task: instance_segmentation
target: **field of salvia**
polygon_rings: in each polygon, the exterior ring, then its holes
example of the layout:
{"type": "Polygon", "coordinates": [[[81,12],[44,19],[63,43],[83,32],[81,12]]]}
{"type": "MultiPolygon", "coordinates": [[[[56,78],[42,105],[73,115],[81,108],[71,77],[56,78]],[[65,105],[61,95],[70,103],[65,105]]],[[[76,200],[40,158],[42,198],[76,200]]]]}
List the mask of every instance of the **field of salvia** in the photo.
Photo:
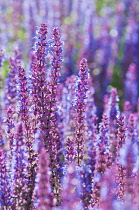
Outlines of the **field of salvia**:
{"type": "Polygon", "coordinates": [[[0,210],[139,210],[139,88],[139,7],[138,0],[27,0],[0,0],[0,210]]]}

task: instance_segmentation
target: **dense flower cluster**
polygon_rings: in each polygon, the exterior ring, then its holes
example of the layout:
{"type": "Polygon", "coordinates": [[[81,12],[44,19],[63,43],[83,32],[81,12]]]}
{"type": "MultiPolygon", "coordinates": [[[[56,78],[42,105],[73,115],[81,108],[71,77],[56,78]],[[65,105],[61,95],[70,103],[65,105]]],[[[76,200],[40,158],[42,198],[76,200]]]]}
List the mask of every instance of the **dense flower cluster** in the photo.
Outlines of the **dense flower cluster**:
{"type": "Polygon", "coordinates": [[[0,35],[0,39],[5,47],[0,46],[0,147],[0,209],[5,210],[105,210],[125,210],[130,209],[139,210],[139,108],[138,89],[139,85],[137,81],[139,64],[138,53],[139,46],[138,31],[136,0],[118,1],[115,7],[110,8],[105,6],[102,10],[97,0],[75,1],[68,0],[46,1],[48,0],[30,1],[26,0],[20,1],[11,0],[9,7],[7,1],[1,0],[0,9],[3,15],[2,24],[3,29],[0,35]],[[5,23],[8,29],[11,23],[4,14],[9,12],[13,21],[12,28],[10,33],[5,32],[5,23]],[[17,44],[19,49],[9,49],[14,46],[13,42],[17,44]],[[41,25],[36,30],[37,23],[41,25]],[[108,20],[111,15],[112,23],[108,20]],[[101,14],[101,9],[105,15],[101,14]]]}

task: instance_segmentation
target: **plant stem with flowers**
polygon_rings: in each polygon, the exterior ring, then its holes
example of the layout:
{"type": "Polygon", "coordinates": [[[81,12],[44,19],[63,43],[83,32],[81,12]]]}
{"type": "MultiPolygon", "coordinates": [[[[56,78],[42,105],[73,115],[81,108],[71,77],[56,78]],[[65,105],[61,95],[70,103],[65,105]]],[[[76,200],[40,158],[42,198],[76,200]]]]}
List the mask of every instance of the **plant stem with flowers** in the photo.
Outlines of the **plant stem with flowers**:
{"type": "Polygon", "coordinates": [[[79,80],[77,84],[77,93],[76,91],[77,96],[77,100],[75,110],[76,108],[75,131],[75,139],[76,149],[75,160],[80,167],[82,162],[82,161],[84,157],[83,150],[84,152],[84,146],[85,142],[84,131],[85,123],[84,125],[85,113],[84,115],[85,110],[85,106],[86,104],[85,99],[87,98],[86,94],[87,90],[88,76],[88,71],[87,60],[84,58],[83,58],[80,63],[79,78],[79,80]]]}
{"type": "Polygon", "coordinates": [[[125,166],[124,166],[120,163],[119,152],[119,151],[125,143],[125,136],[126,138],[125,133],[126,129],[124,125],[124,118],[125,117],[121,116],[118,118],[118,122],[117,125],[118,123],[117,138],[117,148],[116,146],[117,153],[116,151],[117,156],[116,160],[117,164],[117,175],[116,180],[118,184],[118,190],[117,194],[118,198],[120,198],[122,200],[124,199],[125,193],[125,166]]]}
{"type": "Polygon", "coordinates": [[[48,83],[48,100],[47,107],[46,128],[45,139],[44,144],[50,155],[50,165],[52,173],[51,178],[52,187],[54,194],[57,198],[57,202],[60,202],[60,196],[59,198],[60,190],[60,179],[58,173],[58,171],[61,155],[60,151],[61,147],[61,138],[58,126],[57,117],[57,105],[56,107],[57,102],[58,80],[60,76],[60,72],[62,60],[62,55],[61,57],[62,49],[62,44],[59,31],[58,28],[53,28],[52,35],[52,42],[53,42],[51,62],[52,70],[50,74],[50,80],[48,83]]]}
{"type": "Polygon", "coordinates": [[[28,103],[29,97],[28,92],[27,79],[25,69],[21,66],[19,66],[18,69],[19,90],[19,99],[20,103],[19,112],[19,116],[22,122],[24,123],[25,129],[26,144],[28,156],[27,158],[28,162],[28,167],[27,165],[28,171],[28,199],[27,208],[30,209],[32,197],[33,192],[35,185],[36,167],[37,166],[36,159],[37,155],[34,150],[33,147],[33,142],[34,144],[32,133],[32,128],[31,130],[32,125],[29,119],[29,107],[28,103]]]}

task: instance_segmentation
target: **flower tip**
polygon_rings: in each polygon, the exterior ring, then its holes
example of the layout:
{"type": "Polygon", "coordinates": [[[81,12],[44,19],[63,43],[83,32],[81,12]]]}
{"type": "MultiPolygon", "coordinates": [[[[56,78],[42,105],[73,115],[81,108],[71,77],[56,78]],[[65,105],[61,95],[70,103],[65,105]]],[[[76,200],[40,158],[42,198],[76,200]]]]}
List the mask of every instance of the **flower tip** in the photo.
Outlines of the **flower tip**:
{"type": "Polygon", "coordinates": [[[19,122],[17,126],[17,133],[22,133],[23,131],[23,123],[21,122],[19,122]]]}

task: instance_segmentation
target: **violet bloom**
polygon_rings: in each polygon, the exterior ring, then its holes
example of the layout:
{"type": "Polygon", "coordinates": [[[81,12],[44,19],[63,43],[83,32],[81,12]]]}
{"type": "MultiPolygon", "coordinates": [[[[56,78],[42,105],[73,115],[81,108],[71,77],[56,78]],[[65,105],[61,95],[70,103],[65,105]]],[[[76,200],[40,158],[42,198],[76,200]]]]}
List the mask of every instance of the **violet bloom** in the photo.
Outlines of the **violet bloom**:
{"type": "Polygon", "coordinates": [[[125,134],[126,129],[125,126],[124,121],[124,117],[122,116],[121,115],[118,119],[117,125],[118,123],[117,136],[117,152],[118,150],[118,149],[122,147],[125,142],[126,135],[125,134]]]}
{"type": "MultiPolygon", "coordinates": [[[[94,91],[95,93],[93,85],[91,78],[88,78],[88,87],[87,96],[87,100],[85,108],[85,121],[86,127],[85,125],[86,134],[86,138],[88,141],[88,150],[87,152],[90,158],[91,158],[92,152],[93,149],[94,151],[94,145],[96,140],[97,132],[97,121],[96,108],[94,100],[94,91]]],[[[92,167],[93,165],[93,157],[92,159],[92,167]]],[[[90,161],[91,163],[91,160],[90,161]]]]}
{"type": "Polygon", "coordinates": [[[25,141],[23,132],[24,128],[23,124],[20,122],[17,126],[17,128],[15,136],[15,147],[14,156],[15,154],[14,166],[13,191],[12,195],[13,199],[13,203],[12,207],[16,209],[21,209],[27,205],[27,190],[28,192],[27,185],[27,165],[26,148],[25,141]]]}
{"type": "Polygon", "coordinates": [[[66,142],[66,158],[69,162],[73,162],[74,158],[75,158],[75,154],[73,141],[69,138],[68,138],[66,142]]]}
{"type": "Polygon", "coordinates": [[[58,28],[56,26],[54,29],[53,27],[52,36],[52,48],[50,52],[51,54],[52,52],[51,62],[52,72],[51,70],[50,77],[50,84],[49,84],[51,88],[50,87],[51,94],[53,98],[53,103],[56,102],[57,91],[59,82],[59,78],[61,75],[60,71],[62,66],[62,48],[63,42],[61,40],[61,36],[58,28]]]}
{"type": "MultiPolygon", "coordinates": [[[[125,201],[126,205],[129,204],[127,205],[131,205],[133,204],[134,194],[133,186],[135,174],[133,171],[134,167],[134,154],[133,147],[131,144],[128,148],[126,158],[126,166],[127,164],[125,171],[125,184],[124,189],[125,197],[125,201]]],[[[125,152],[126,154],[126,151],[125,152]]]]}
{"type": "Polygon", "coordinates": [[[6,154],[4,149],[0,148],[0,208],[3,209],[10,209],[12,199],[11,198],[11,197],[10,192],[11,194],[10,187],[8,177],[8,172],[6,166],[6,154]]]}
{"type": "Polygon", "coordinates": [[[40,150],[38,165],[38,184],[37,182],[38,187],[37,191],[38,205],[37,209],[39,210],[48,209],[46,210],[51,210],[54,205],[55,205],[56,201],[53,194],[51,189],[50,178],[51,173],[49,167],[50,162],[49,161],[49,156],[44,147],[43,146],[40,150]]]}
{"type": "Polygon", "coordinates": [[[9,61],[10,63],[8,75],[6,79],[5,80],[4,99],[4,106],[6,117],[6,121],[5,119],[4,123],[6,126],[6,135],[7,143],[9,148],[8,155],[9,155],[8,159],[12,159],[9,157],[12,155],[13,143],[13,137],[14,133],[13,132],[13,128],[15,127],[18,116],[17,111],[17,102],[18,104],[17,97],[17,86],[18,66],[20,61],[21,63],[21,55],[19,51],[17,49],[15,52],[15,58],[10,58],[9,61]]]}
{"type": "Polygon", "coordinates": [[[10,63],[9,68],[10,69],[8,73],[8,75],[6,79],[5,96],[5,102],[6,108],[10,105],[15,109],[16,104],[17,106],[17,84],[18,70],[18,66],[21,65],[21,53],[18,49],[14,50],[14,58],[11,58],[10,56],[9,63],[10,63]]]}
{"type": "Polygon", "coordinates": [[[52,70],[50,74],[50,81],[48,82],[47,89],[47,102],[46,113],[44,113],[44,134],[44,144],[47,151],[49,152],[50,156],[50,165],[52,172],[51,181],[52,185],[52,189],[54,193],[54,194],[57,198],[57,202],[61,201],[60,200],[59,195],[60,185],[58,171],[61,160],[61,155],[62,155],[60,151],[62,145],[61,142],[61,138],[58,126],[57,103],[58,80],[60,76],[60,72],[62,59],[61,52],[62,54],[62,47],[61,49],[62,44],[59,31],[58,28],[53,28],[52,35],[52,50],[50,46],[50,51],[52,54],[51,60],[51,64],[52,70]]]}
{"type": "Polygon", "coordinates": [[[75,127],[74,120],[76,112],[76,111],[73,105],[75,96],[76,88],[75,83],[76,85],[76,77],[75,75],[71,75],[73,76],[67,78],[65,82],[65,86],[63,90],[62,104],[63,114],[63,116],[64,132],[66,143],[66,156],[65,156],[67,160],[73,162],[75,158],[75,140],[74,142],[75,134],[74,136],[75,131],[75,127]],[[72,104],[71,102],[72,99],[72,104]]]}
{"type": "Polygon", "coordinates": [[[110,137],[109,141],[110,149],[111,156],[113,160],[112,161],[115,159],[116,155],[116,148],[117,144],[116,140],[116,136],[117,128],[116,130],[117,123],[117,119],[119,115],[120,111],[119,112],[119,107],[118,103],[119,99],[117,94],[117,90],[116,88],[112,88],[109,99],[108,100],[108,105],[106,110],[105,110],[107,117],[108,115],[109,125],[109,133],[110,137]]]}
{"type": "Polygon", "coordinates": [[[84,58],[83,58],[80,63],[79,78],[79,80],[77,86],[77,93],[76,91],[77,96],[77,100],[75,109],[76,109],[75,127],[75,133],[76,151],[76,155],[75,160],[77,161],[78,165],[81,165],[81,163],[84,157],[84,150],[83,150],[85,142],[84,132],[84,128],[85,124],[84,125],[85,113],[84,115],[86,102],[85,100],[87,97],[86,93],[88,88],[87,89],[88,79],[88,75],[87,60],[84,58]]]}
{"type": "Polygon", "coordinates": [[[37,107],[38,101],[38,96],[37,91],[38,93],[38,87],[36,82],[37,80],[37,72],[36,65],[37,61],[36,56],[34,52],[31,52],[30,55],[29,68],[28,83],[29,97],[28,106],[29,104],[29,109],[28,109],[31,121],[32,133],[33,140],[35,140],[35,136],[38,128],[39,127],[38,118],[39,118],[38,115],[38,105],[37,107]]]}
{"type": "Polygon", "coordinates": [[[29,114],[29,96],[28,91],[27,78],[25,70],[20,64],[18,67],[18,81],[17,79],[18,85],[18,92],[19,108],[19,116],[21,120],[22,122],[23,120],[26,130],[26,134],[27,142],[30,136],[30,134],[31,128],[30,130],[29,114]]]}
{"type": "Polygon", "coordinates": [[[102,118],[102,123],[100,124],[100,128],[98,136],[98,142],[96,156],[97,154],[97,159],[95,167],[96,168],[96,172],[101,174],[102,175],[108,166],[109,166],[111,157],[110,158],[110,154],[109,147],[110,147],[109,142],[110,137],[109,134],[109,122],[108,117],[104,114],[102,118]]]}
{"type": "Polygon", "coordinates": [[[15,59],[16,66],[18,66],[22,63],[21,62],[22,55],[19,49],[15,49],[14,51],[15,59]]]}
{"type": "Polygon", "coordinates": [[[57,113],[57,108],[56,103],[57,105],[58,84],[58,80],[60,76],[60,72],[62,60],[62,55],[61,57],[62,49],[62,44],[59,31],[58,28],[53,28],[52,35],[52,39],[53,43],[51,63],[52,70],[50,74],[50,80],[48,84],[48,99],[49,99],[48,103],[46,121],[46,140],[45,145],[47,145],[49,143],[51,146],[54,142],[56,145],[57,151],[60,149],[61,145],[60,138],[60,134],[58,130],[57,113]],[[49,130],[48,128],[49,126],[49,130]]]}
{"type": "Polygon", "coordinates": [[[137,138],[138,134],[137,133],[137,124],[136,126],[137,122],[136,114],[132,113],[129,115],[128,121],[126,126],[127,128],[126,135],[127,133],[127,141],[131,143],[133,145],[135,143],[137,143],[138,136],[137,138]]]}
{"type": "Polygon", "coordinates": [[[13,146],[14,138],[14,134],[15,122],[14,115],[16,112],[9,106],[7,110],[6,111],[6,118],[4,122],[5,128],[6,143],[5,145],[8,151],[7,152],[7,162],[6,160],[8,174],[9,178],[9,181],[11,181],[11,177],[12,169],[11,161],[13,157],[14,145],[13,146]]]}
{"type": "MultiPolygon", "coordinates": [[[[80,176],[81,186],[82,188],[80,194],[82,195],[80,196],[83,204],[84,210],[87,210],[88,209],[91,198],[92,188],[92,179],[94,171],[93,171],[90,162],[89,164],[87,160],[82,166],[81,169],[80,176]]],[[[93,166],[93,163],[92,164],[93,166]]]]}
{"type": "Polygon", "coordinates": [[[32,76],[32,92],[34,107],[34,113],[36,116],[36,128],[39,128],[43,136],[42,140],[47,152],[49,152],[50,156],[50,165],[52,172],[53,176],[51,178],[51,182],[56,195],[58,196],[59,192],[59,180],[57,172],[58,166],[58,151],[60,148],[60,137],[58,129],[57,120],[57,116],[56,112],[57,112],[56,101],[58,82],[58,78],[60,75],[59,71],[61,67],[61,46],[60,35],[58,29],[54,27],[53,32],[52,39],[49,44],[47,41],[47,25],[42,23],[38,32],[39,38],[38,36],[38,41],[36,44],[37,49],[36,50],[36,58],[32,70],[33,71],[32,76]],[[46,57],[49,51],[52,55],[51,60],[52,71],[50,75],[49,82],[46,81],[46,57]]]}
{"type": "Polygon", "coordinates": [[[136,207],[136,209],[139,209],[139,169],[136,173],[136,176],[135,176],[133,184],[134,196],[133,202],[135,203],[136,207]]]}
{"type": "Polygon", "coordinates": [[[46,64],[45,57],[47,54],[46,50],[47,42],[47,25],[42,23],[38,32],[38,36],[36,44],[36,48],[35,57],[33,57],[32,68],[32,78],[31,76],[32,87],[31,91],[32,97],[32,102],[33,111],[35,118],[35,123],[34,132],[36,133],[37,128],[39,127],[43,130],[45,130],[44,120],[47,108],[46,109],[47,103],[47,97],[46,78],[46,72],[45,68],[46,64]],[[40,123],[39,126],[37,125],[38,121],[40,123]]]}
{"type": "Polygon", "coordinates": [[[124,123],[124,117],[122,116],[120,116],[118,120],[118,121],[117,125],[118,123],[117,136],[117,148],[116,146],[117,156],[116,160],[117,166],[117,175],[116,180],[118,184],[117,195],[117,197],[121,199],[121,201],[124,197],[125,189],[125,166],[123,166],[120,162],[119,154],[120,150],[125,143],[126,137],[125,133],[126,129],[124,123]]]}
{"type": "Polygon", "coordinates": [[[132,205],[133,203],[134,196],[134,192],[133,188],[134,178],[138,169],[138,155],[137,138],[136,121],[136,117],[134,114],[130,114],[127,125],[126,137],[127,139],[124,146],[121,149],[120,160],[122,165],[126,166],[125,175],[125,201],[126,205],[132,205]]]}
{"type": "Polygon", "coordinates": [[[18,69],[18,74],[19,90],[19,99],[20,105],[19,110],[20,118],[25,124],[27,131],[28,129],[28,124],[27,126],[28,116],[28,96],[27,83],[27,79],[25,69],[21,66],[19,66],[18,69]]]}
{"type": "Polygon", "coordinates": [[[86,143],[84,150],[85,152],[85,162],[82,167],[81,175],[82,189],[82,197],[84,208],[84,209],[88,209],[89,204],[89,200],[91,199],[90,193],[91,195],[92,189],[92,176],[94,175],[94,171],[96,159],[96,139],[98,134],[97,125],[96,107],[94,103],[94,88],[92,83],[91,78],[88,79],[88,83],[87,100],[85,110],[85,129],[84,127],[86,143]]]}
{"type": "Polygon", "coordinates": [[[99,133],[97,136],[97,141],[98,141],[96,145],[95,167],[93,181],[94,188],[93,186],[92,193],[91,206],[94,207],[98,205],[99,204],[100,194],[100,186],[102,178],[102,176],[107,168],[111,165],[111,161],[112,161],[111,155],[109,149],[109,120],[107,116],[107,115],[104,114],[102,118],[102,122],[100,125],[99,133]]]}
{"type": "Polygon", "coordinates": [[[28,170],[28,195],[30,198],[30,200],[28,200],[28,210],[30,207],[31,203],[31,199],[33,191],[35,185],[36,167],[36,156],[37,156],[33,148],[34,139],[33,138],[32,133],[33,135],[32,129],[33,131],[32,124],[29,118],[29,107],[28,103],[29,98],[28,91],[27,81],[25,69],[20,66],[18,68],[18,73],[19,91],[19,98],[20,104],[19,109],[20,119],[24,122],[25,130],[26,144],[27,148],[28,170]]]}
{"type": "Polygon", "coordinates": [[[16,76],[17,78],[17,65],[15,59],[10,58],[9,63],[10,61],[10,67],[9,65],[10,71],[9,69],[8,75],[6,79],[5,94],[5,102],[6,106],[11,105],[13,106],[16,105],[17,89],[16,85],[17,83],[16,76]]]}
{"type": "Polygon", "coordinates": [[[105,110],[108,117],[110,117],[110,121],[114,126],[114,121],[116,120],[119,115],[119,108],[118,103],[119,99],[117,95],[117,90],[116,88],[112,88],[111,90],[110,97],[109,97],[107,110],[105,110]]]}
{"type": "Polygon", "coordinates": [[[4,58],[4,54],[2,49],[1,48],[0,46],[0,69],[2,67],[4,58]]]}

